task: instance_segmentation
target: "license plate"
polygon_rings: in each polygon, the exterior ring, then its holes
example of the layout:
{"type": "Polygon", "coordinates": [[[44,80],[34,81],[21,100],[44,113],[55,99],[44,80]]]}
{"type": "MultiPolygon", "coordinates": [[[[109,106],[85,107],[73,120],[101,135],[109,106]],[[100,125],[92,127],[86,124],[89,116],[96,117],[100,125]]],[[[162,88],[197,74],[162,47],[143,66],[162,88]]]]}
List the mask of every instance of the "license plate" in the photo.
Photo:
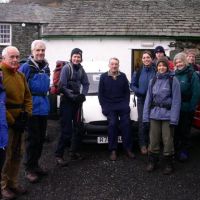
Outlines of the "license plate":
{"type": "MultiPolygon", "coordinates": [[[[101,137],[97,137],[97,143],[100,144],[104,144],[108,143],[108,137],[104,136],[99,136],[101,137]]],[[[118,136],[118,143],[122,143],[122,137],[120,136],[118,136]]]]}

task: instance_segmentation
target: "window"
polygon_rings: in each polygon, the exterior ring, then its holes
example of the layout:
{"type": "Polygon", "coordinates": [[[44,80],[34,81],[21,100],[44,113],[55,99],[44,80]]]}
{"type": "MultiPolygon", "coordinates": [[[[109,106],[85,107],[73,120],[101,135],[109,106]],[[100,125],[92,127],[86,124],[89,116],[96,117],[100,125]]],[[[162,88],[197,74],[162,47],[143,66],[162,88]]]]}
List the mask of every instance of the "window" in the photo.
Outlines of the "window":
{"type": "Polygon", "coordinates": [[[0,45],[10,45],[11,43],[11,25],[7,24],[0,24],[0,45]]]}

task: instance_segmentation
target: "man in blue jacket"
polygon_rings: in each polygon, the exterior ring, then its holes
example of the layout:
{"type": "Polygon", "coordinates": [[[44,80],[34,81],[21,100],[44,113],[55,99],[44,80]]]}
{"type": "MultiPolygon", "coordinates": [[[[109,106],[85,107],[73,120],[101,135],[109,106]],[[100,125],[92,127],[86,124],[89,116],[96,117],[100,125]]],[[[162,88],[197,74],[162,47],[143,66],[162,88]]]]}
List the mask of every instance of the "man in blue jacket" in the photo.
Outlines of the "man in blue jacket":
{"type": "Polygon", "coordinates": [[[25,163],[26,174],[26,178],[32,183],[38,181],[40,176],[47,175],[46,171],[39,166],[39,160],[42,152],[43,146],[45,139],[47,124],[47,118],[49,111],[49,103],[48,99],[47,94],[49,90],[50,82],[50,72],[49,65],[45,59],[45,54],[46,46],[43,40],[36,40],[32,42],[31,48],[32,54],[25,63],[21,66],[19,70],[25,74],[32,96],[33,104],[33,109],[32,116],[29,121],[28,128],[28,134],[26,146],[25,163]]]}
{"type": "Polygon", "coordinates": [[[98,96],[100,104],[102,108],[102,113],[107,117],[108,121],[108,142],[110,154],[110,160],[114,162],[117,158],[117,142],[118,134],[119,130],[118,129],[119,123],[122,135],[123,146],[129,158],[133,158],[136,156],[132,152],[132,140],[130,130],[130,109],[129,105],[130,97],[129,83],[125,74],[119,71],[119,60],[116,58],[111,58],[109,61],[109,71],[102,74],[100,78],[99,88],[99,92],[98,96]]]}

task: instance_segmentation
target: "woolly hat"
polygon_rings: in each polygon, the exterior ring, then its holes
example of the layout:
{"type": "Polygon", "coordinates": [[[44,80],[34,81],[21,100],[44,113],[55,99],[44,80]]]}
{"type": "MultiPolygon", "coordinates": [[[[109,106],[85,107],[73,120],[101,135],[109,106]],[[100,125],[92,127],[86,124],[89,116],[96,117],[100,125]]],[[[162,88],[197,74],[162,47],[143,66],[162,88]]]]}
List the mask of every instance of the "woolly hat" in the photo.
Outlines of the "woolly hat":
{"type": "Polygon", "coordinates": [[[169,62],[167,58],[166,57],[162,57],[164,58],[159,59],[156,64],[156,69],[158,65],[161,61],[165,66],[166,66],[169,71],[169,62]]]}
{"type": "Polygon", "coordinates": [[[74,54],[79,54],[81,57],[81,61],[82,59],[82,50],[78,48],[74,48],[71,52],[71,59],[74,54]]]}
{"type": "Polygon", "coordinates": [[[164,53],[165,56],[165,51],[163,47],[161,46],[157,46],[154,51],[155,54],[159,52],[164,53]]]}

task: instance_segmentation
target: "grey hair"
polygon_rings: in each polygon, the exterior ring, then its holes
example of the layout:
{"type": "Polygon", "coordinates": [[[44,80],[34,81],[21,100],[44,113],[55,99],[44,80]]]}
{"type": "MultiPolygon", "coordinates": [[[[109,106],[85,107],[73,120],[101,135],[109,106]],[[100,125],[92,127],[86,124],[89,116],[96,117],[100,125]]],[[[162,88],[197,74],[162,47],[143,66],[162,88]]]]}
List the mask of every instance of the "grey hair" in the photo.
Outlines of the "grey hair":
{"type": "Polygon", "coordinates": [[[6,47],[2,50],[2,57],[5,57],[8,53],[9,50],[12,49],[17,51],[18,52],[20,51],[14,46],[8,46],[6,47]]]}
{"type": "Polygon", "coordinates": [[[174,66],[177,59],[179,59],[183,62],[186,67],[188,64],[187,57],[186,59],[186,54],[182,52],[177,54],[176,54],[173,60],[174,66]]]}
{"type": "Polygon", "coordinates": [[[41,44],[44,45],[44,46],[46,50],[46,45],[44,41],[42,40],[34,40],[31,45],[31,51],[34,50],[37,44],[41,44]]]}
{"type": "Polygon", "coordinates": [[[109,64],[111,61],[112,60],[116,60],[119,64],[119,59],[115,57],[113,57],[109,59],[109,64]]]}

